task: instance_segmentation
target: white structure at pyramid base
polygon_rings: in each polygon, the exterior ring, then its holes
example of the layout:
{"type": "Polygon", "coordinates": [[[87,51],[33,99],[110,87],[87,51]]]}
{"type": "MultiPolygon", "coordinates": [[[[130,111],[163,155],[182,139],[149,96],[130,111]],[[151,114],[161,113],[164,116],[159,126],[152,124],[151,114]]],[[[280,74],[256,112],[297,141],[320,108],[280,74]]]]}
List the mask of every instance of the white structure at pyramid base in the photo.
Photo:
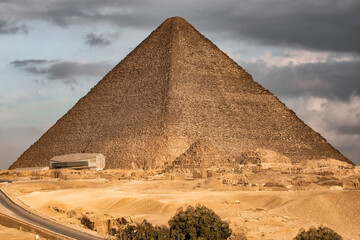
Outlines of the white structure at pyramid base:
{"type": "Polygon", "coordinates": [[[56,156],[51,159],[50,160],[50,169],[70,168],[73,169],[89,169],[99,171],[99,170],[103,170],[105,166],[105,157],[103,154],[99,153],[73,153],[75,154],[71,154],[56,156]]]}

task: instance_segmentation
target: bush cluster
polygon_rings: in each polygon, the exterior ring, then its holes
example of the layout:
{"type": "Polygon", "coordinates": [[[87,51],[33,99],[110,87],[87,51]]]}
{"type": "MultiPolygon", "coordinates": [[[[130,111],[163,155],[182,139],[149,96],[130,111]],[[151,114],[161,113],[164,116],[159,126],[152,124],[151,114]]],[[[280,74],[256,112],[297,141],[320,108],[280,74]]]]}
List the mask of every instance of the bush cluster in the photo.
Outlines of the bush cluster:
{"type": "Polygon", "coordinates": [[[342,237],[334,231],[327,227],[321,226],[317,228],[313,227],[312,227],[307,231],[306,231],[303,229],[301,229],[297,236],[293,239],[296,240],[342,240],[342,237]]]}
{"type": "Polygon", "coordinates": [[[231,231],[227,222],[222,221],[220,217],[211,210],[203,206],[199,205],[195,207],[189,206],[185,211],[179,210],[175,216],[169,220],[170,232],[170,239],[182,240],[189,239],[189,240],[204,239],[212,239],[216,240],[227,239],[231,235],[231,231]]]}
{"type": "Polygon", "coordinates": [[[154,239],[165,240],[169,239],[180,240],[203,240],[207,239],[216,240],[223,240],[229,238],[232,232],[227,222],[222,221],[220,217],[211,210],[203,206],[198,205],[195,207],[190,206],[185,210],[178,210],[174,217],[169,220],[169,228],[165,226],[157,227],[152,226],[149,222],[145,221],[141,224],[129,225],[123,231],[122,237],[126,239],[137,240],[149,240],[154,239]]]}
{"type": "MultiPolygon", "coordinates": [[[[111,235],[123,240],[208,240],[223,240],[228,239],[231,235],[230,239],[247,240],[246,236],[243,234],[239,234],[231,236],[232,232],[227,222],[221,220],[221,218],[210,209],[209,209],[204,206],[198,205],[195,207],[189,206],[186,210],[180,209],[177,212],[168,222],[169,226],[154,226],[145,219],[140,225],[139,223],[131,224],[123,218],[118,220],[120,224],[125,227],[118,230],[112,228],[111,235]]],[[[321,226],[317,228],[312,227],[307,230],[301,229],[298,234],[293,240],[341,240],[344,238],[328,227],[321,226]]],[[[94,222],[85,216],[82,216],[81,223],[90,229],[94,229],[94,222]]]]}
{"type": "Polygon", "coordinates": [[[169,228],[166,226],[160,226],[162,227],[155,226],[155,227],[147,221],[145,220],[140,224],[132,225],[128,225],[123,231],[121,239],[126,238],[124,239],[145,240],[165,240],[169,239],[169,228]]]}

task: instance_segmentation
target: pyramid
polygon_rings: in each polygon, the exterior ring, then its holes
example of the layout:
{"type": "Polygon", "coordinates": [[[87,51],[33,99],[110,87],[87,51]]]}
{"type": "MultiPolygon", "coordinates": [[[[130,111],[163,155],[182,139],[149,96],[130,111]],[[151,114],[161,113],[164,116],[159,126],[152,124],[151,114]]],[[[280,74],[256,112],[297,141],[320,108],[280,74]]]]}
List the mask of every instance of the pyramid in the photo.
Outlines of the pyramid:
{"type": "Polygon", "coordinates": [[[322,136],[309,127],[271,93],[253,80],[249,74],[181,17],[174,17],[166,20],[104,77],[87,95],[82,98],[37,141],[20,156],[16,162],[11,165],[10,169],[35,166],[47,166],[50,158],[61,154],[98,152],[106,155],[106,168],[154,168],[163,166],[165,162],[170,163],[187,151],[192,144],[198,141],[208,141],[220,151],[224,161],[235,161],[240,157],[242,152],[258,149],[267,149],[283,155],[295,162],[306,160],[332,158],[353,163],[331,146],[322,136]]]}

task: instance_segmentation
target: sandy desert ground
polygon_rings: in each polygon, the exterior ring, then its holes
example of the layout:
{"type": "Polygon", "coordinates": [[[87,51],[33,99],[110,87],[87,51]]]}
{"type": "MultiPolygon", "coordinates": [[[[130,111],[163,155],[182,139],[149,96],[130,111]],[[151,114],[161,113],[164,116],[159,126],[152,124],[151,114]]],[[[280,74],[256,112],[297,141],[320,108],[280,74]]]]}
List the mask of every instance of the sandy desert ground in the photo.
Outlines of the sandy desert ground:
{"type": "Polygon", "coordinates": [[[95,180],[82,180],[31,182],[17,182],[1,187],[16,200],[43,215],[73,226],[81,226],[79,216],[85,215],[94,222],[98,232],[105,231],[107,220],[122,217],[131,220],[141,222],[144,218],[156,225],[164,225],[173,216],[179,207],[185,207],[189,205],[202,204],[212,209],[225,220],[229,222],[233,231],[245,233],[248,239],[292,239],[298,232],[300,228],[306,228],[312,226],[325,225],[335,230],[347,240],[354,239],[360,239],[360,190],[330,190],[286,191],[244,191],[235,186],[225,186],[210,178],[187,181],[183,180],[156,180],[152,181],[140,180],[129,180],[109,181],[101,179],[95,180]]]}
{"type": "MultiPolygon", "coordinates": [[[[32,240],[36,239],[36,234],[31,233],[18,230],[19,229],[5,227],[1,225],[0,226],[0,239],[17,240],[32,240]]],[[[38,239],[40,239],[39,237],[38,239]]]]}

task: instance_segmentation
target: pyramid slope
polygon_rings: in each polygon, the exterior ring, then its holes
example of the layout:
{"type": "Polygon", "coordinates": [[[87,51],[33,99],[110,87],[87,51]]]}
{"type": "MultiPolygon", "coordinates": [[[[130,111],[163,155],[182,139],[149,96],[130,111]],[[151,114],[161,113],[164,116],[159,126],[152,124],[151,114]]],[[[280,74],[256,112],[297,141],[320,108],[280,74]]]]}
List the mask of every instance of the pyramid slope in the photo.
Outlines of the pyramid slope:
{"type": "MultiPolygon", "coordinates": [[[[253,81],[251,76],[217,47],[191,27],[185,27],[188,23],[180,20],[181,24],[175,25],[174,35],[172,61],[177,64],[172,64],[171,91],[174,107],[169,116],[175,116],[171,135],[186,136],[184,144],[174,156],[181,152],[183,148],[198,139],[211,139],[217,147],[225,153],[230,159],[237,158],[239,152],[261,148],[269,149],[283,154],[289,157],[294,161],[327,158],[331,155],[340,160],[349,161],[332,147],[324,138],[309,127],[271,93],[259,84],[253,81]],[[180,108],[182,114],[176,115],[180,108]],[[199,106],[195,110],[193,106],[199,106]]],[[[180,144],[178,139],[174,139],[171,149],[175,149],[180,144]]]]}
{"type": "Polygon", "coordinates": [[[252,80],[251,76],[182,18],[174,17],[166,20],[158,28],[111,71],[84,97],[33,145],[21,155],[11,168],[47,165],[50,158],[57,155],[81,152],[100,152],[105,155],[107,168],[156,167],[172,161],[188,149],[190,145],[199,140],[211,141],[223,154],[226,160],[236,160],[242,151],[263,148],[278,152],[288,157],[293,161],[328,158],[351,162],[334,148],[322,137],[305,124],[270,92],[252,80]]]}

